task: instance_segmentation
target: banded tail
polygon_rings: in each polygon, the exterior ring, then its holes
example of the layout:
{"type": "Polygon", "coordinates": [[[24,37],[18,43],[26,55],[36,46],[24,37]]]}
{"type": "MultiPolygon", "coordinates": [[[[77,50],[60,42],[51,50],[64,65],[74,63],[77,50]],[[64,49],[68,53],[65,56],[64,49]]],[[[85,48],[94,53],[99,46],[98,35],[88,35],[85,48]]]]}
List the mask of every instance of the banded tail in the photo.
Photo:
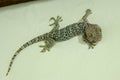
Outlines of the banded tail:
{"type": "Polygon", "coordinates": [[[31,45],[40,41],[46,40],[45,39],[47,35],[48,34],[44,34],[42,35],[41,35],[37,37],[36,37],[22,45],[15,53],[12,58],[9,65],[8,70],[6,74],[6,77],[8,75],[11,69],[11,67],[16,57],[22,50],[31,45]]]}

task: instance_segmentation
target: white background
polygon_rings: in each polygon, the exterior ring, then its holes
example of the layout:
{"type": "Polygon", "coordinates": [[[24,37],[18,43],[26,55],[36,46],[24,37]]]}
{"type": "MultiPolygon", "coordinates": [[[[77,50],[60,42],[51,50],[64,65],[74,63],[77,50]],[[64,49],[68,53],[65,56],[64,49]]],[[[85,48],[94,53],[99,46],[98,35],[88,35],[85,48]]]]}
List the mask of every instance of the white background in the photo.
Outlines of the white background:
{"type": "Polygon", "coordinates": [[[118,0],[44,0],[40,1],[27,3],[1,8],[0,9],[0,80],[120,80],[120,8],[120,1],[118,0]],[[93,14],[89,16],[89,22],[93,23],[98,24],[101,26],[103,33],[103,38],[101,42],[92,50],[89,50],[87,45],[85,44],[80,43],[77,37],[74,38],[70,40],[60,43],[56,44],[51,50],[52,51],[44,53],[40,53],[40,49],[41,50],[38,46],[44,42],[42,42],[38,43],[31,46],[22,51],[17,57],[14,62],[10,73],[7,77],[5,75],[7,71],[10,60],[15,51],[23,44],[33,38],[39,35],[50,31],[53,28],[48,26],[50,22],[49,23],[49,18],[53,16],[55,17],[59,15],[63,17],[63,21],[61,24],[61,28],[66,26],[67,25],[78,21],[84,14],[86,9],[88,9],[89,8],[92,10],[93,14]]]}

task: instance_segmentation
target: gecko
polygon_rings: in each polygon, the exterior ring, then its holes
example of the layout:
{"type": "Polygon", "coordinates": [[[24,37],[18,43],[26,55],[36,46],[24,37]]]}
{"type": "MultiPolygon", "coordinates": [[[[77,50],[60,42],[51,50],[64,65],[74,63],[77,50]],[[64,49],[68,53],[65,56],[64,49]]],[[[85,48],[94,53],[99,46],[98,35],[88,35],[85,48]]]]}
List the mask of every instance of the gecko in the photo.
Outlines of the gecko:
{"type": "Polygon", "coordinates": [[[84,42],[88,45],[88,47],[93,49],[100,40],[101,42],[102,36],[102,32],[100,27],[98,26],[100,25],[94,24],[89,23],[87,18],[91,13],[92,15],[92,11],[89,9],[88,8],[85,12],[84,16],[77,22],[66,26],[66,27],[59,29],[60,25],[59,23],[63,21],[61,20],[63,20],[61,16],[53,17],[50,18],[50,22],[52,19],[54,22],[48,26],[53,26],[53,29],[49,32],[42,35],[40,35],[23,44],[14,54],[10,61],[10,63],[7,71],[6,76],[8,75],[10,71],[14,61],[16,57],[22,50],[31,45],[38,42],[43,41],[44,41],[45,45],[41,45],[38,47],[44,48],[40,51],[43,52],[50,51],[51,48],[58,42],[60,42],[68,40],[76,36],[78,36],[82,35],[82,38],[84,42]]]}

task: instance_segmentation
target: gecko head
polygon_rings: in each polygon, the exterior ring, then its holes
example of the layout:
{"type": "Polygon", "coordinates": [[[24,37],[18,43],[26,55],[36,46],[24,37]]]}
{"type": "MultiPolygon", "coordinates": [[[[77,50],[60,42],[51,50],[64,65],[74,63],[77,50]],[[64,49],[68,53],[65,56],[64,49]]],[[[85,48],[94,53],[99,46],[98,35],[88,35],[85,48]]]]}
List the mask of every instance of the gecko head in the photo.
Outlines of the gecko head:
{"type": "Polygon", "coordinates": [[[88,27],[85,28],[85,33],[84,31],[85,37],[87,40],[88,41],[93,44],[97,44],[100,40],[101,42],[102,36],[102,31],[100,27],[96,24],[89,24],[88,22],[88,27]]]}

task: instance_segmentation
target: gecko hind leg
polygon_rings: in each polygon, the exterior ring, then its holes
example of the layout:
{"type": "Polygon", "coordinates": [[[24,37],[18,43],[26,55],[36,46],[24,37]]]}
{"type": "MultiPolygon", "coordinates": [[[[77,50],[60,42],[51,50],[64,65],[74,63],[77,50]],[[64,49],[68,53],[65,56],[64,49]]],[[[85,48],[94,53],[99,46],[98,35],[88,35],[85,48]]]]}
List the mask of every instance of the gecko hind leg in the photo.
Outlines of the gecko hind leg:
{"type": "Polygon", "coordinates": [[[50,31],[53,31],[58,30],[60,26],[59,23],[60,22],[64,21],[63,20],[61,16],[57,16],[56,20],[53,16],[52,18],[51,16],[50,21],[53,20],[54,22],[48,26],[53,26],[53,29],[50,31]]]}
{"type": "Polygon", "coordinates": [[[55,44],[55,40],[51,38],[49,38],[43,42],[45,42],[45,45],[42,45],[38,46],[44,48],[40,51],[42,52],[50,51],[50,50],[55,44]]]}

